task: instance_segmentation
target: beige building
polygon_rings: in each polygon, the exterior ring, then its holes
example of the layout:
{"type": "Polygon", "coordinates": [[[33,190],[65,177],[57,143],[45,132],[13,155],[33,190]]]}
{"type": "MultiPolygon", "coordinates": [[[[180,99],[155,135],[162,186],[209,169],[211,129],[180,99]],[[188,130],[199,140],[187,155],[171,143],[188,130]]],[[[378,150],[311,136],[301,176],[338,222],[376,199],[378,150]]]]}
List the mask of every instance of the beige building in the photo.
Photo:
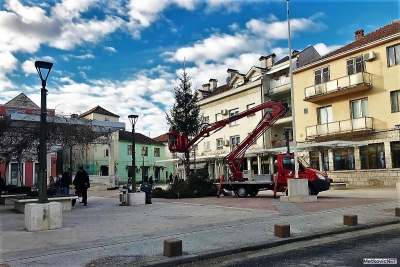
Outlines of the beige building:
{"type": "Polygon", "coordinates": [[[364,36],[364,30],[355,31],[355,41],[336,50],[310,63],[296,69],[293,76],[295,106],[296,136],[297,141],[316,145],[323,144],[308,151],[309,161],[313,167],[327,172],[329,177],[337,181],[346,181],[355,186],[393,186],[396,182],[400,182],[400,95],[400,21],[396,21],[364,36]],[[362,146],[346,146],[349,142],[364,142],[362,146]]]}
{"type": "MultiPolygon", "coordinates": [[[[291,98],[289,70],[289,56],[275,62],[275,53],[267,56],[260,57],[260,67],[254,65],[245,75],[233,69],[227,69],[228,75],[225,85],[217,87],[217,79],[210,79],[199,92],[199,99],[198,103],[206,123],[214,123],[240,113],[270,100],[291,102],[291,98]]],[[[222,160],[235,146],[246,138],[255,128],[263,116],[263,112],[257,112],[249,116],[233,122],[201,141],[196,149],[196,153],[192,155],[192,159],[196,164],[196,168],[207,168],[210,178],[218,178],[222,174],[228,175],[228,169],[222,164],[222,160]]],[[[281,118],[247,150],[241,169],[243,171],[252,171],[256,174],[267,174],[273,172],[272,158],[276,153],[285,152],[284,129],[292,129],[292,113],[290,107],[287,114],[281,118]]],[[[292,65],[294,69],[320,56],[314,47],[310,46],[301,51],[293,51],[292,60],[292,65]]]]}

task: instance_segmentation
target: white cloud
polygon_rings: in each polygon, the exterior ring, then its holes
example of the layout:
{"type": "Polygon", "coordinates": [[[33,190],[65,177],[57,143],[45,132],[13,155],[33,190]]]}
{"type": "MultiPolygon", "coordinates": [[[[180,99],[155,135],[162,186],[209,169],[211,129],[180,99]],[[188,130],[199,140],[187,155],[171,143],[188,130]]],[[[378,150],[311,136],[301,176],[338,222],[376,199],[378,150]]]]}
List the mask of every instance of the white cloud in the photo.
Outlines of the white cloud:
{"type": "Polygon", "coordinates": [[[7,73],[11,73],[15,70],[17,69],[18,60],[9,52],[1,52],[0,50],[0,91],[4,91],[4,89],[9,88],[13,88],[15,87],[12,83],[7,77],[6,75],[7,73]]]}
{"type": "Polygon", "coordinates": [[[80,55],[75,55],[69,54],[65,55],[61,55],[61,58],[66,61],[69,61],[69,58],[86,59],[91,59],[95,58],[93,54],[87,53],[88,54],[80,55]]]}
{"type": "Polygon", "coordinates": [[[85,19],[81,17],[82,13],[87,12],[90,8],[99,4],[100,2],[96,0],[91,1],[87,0],[78,1],[72,0],[64,0],[56,5],[51,9],[50,16],[47,15],[46,11],[38,6],[29,6],[23,5],[17,0],[8,0],[4,6],[5,10],[0,12],[0,43],[0,51],[19,52],[24,52],[33,53],[39,50],[40,46],[44,44],[61,49],[71,49],[78,45],[86,43],[97,43],[105,36],[120,28],[124,22],[121,18],[109,15],[105,16],[104,20],[90,19],[85,19]]]}
{"type": "Polygon", "coordinates": [[[318,52],[321,56],[322,56],[341,47],[344,45],[336,45],[326,46],[326,45],[322,43],[317,43],[319,44],[315,44],[314,47],[318,52]]]}
{"type": "Polygon", "coordinates": [[[189,10],[194,10],[197,1],[193,0],[148,0],[144,1],[140,0],[130,0],[127,6],[128,10],[129,22],[127,25],[128,29],[130,30],[133,37],[139,39],[141,30],[148,27],[157,20],[162,17],[162,12],[170,5],[174,4],[182,8],[189,10]]]}
{"type": "Polygon", "coordinates": [[[27,77],[30,73],[31,74],[37,73],[34,63],[34,60],[25,60],[27,61],[23,62],[21,66],[23,71],[27,77]]]}
{"type": "Polygon", "coordinates": [[[103,49],[109,52],[116,53],[117,52],[115,48],[113,47],[106,46],[102,47],[105,48],[103,49]]]}
{"type": "Polygon", "coordinates": [[[206,0],[207,6],[205,10],[206,13],[220,12],[222,10],[223,12],[230,13],[239,13],[241,9],[241,1],[233,0],[206,0]]]}
{"type": "MultiPolygon", "coordinates": [[[[278,40],[283,39],[288,39],[288,26],[287,21],[273,21],[269,23],[259,20],[255,19],[251,19],[250,21],[246,23],[246,27],[253,33],[259,36],[268,36],[269,39],[274,39],[278,40]]],[[[313,21],[313,19],[309,18],[290,18],[291,35],[295,35],[301,32],[318,31],[326,27],[323,23],[313,21]]]]}
{"type": "Polygon", "coordinates": [[[80,70],[90,70],[93,68],[90,66],[78,66],[77,68],[80,70]]]}
{"type": "Polygon", "coordinates": [[[237,34],[233,35],[223,34],[215,34],[210,36],[210,37],[195,44],[191,47],[185,47],[178,49],[175,53],[168,52],[163,54],[168,62],[178,61],[183,61],[183,59],[190,62],[204,62],[211,61],[218,62],[231,55],[232,54],[237,54],[250,51],[262,51],[265,46],[264,39],[251,38],[246,35],[237,34]]]}

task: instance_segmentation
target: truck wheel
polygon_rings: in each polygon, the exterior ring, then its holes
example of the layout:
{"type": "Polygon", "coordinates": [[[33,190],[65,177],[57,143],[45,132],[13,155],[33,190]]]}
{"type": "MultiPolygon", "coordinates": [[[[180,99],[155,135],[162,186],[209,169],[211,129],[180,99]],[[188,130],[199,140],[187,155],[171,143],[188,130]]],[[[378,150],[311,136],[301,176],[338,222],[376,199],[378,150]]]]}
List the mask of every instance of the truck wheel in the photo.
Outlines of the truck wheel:
{"type": "Polygon", "coordinates": [[[245,197],[248,195],[248,191],[246,187],[242,186],[243,187],[238,187],[237,189],[237,193],[238,197],[244,198],[245,197]]]}
{"type": "Polygon", "coordinates": [[[258,196],[256,195],[260,192],[258,191],[260,190],[256,189],[251,191],[250,190],[249,195],[252,197],[258,196]]]}
{"type": "Polygon", "coordinates": [[[312,185],[309,185],[308,187],[309,191],[309,195],[317,195],[318,193],[318,191],[317,193],[312,185]]]}

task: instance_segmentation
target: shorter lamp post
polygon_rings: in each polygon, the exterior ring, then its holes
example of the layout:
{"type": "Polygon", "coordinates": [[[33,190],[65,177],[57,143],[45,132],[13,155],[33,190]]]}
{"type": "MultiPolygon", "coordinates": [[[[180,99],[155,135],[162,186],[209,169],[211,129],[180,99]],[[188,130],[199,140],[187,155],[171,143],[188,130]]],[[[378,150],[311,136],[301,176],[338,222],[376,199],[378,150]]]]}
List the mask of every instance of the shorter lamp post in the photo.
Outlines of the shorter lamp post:
{"type": "Polygon", "coordinates": [[[46,98],[47,94],[46,83],[48,76],[52,68],[53,63],[42,61],[35,61],[35,67],[37,71],[42,82],[41,95],[41,104],[40,127],[40,133],[39,156],[39,167],[40,171],[39,184],[39,196],[38,203],[48,203],[47,194],[47,164],[46,160],[47,152],[47,138],[46,119],[47,115],[46,98]],[[42,76],[42,71],[46,71],[47,69],[47,74],[42,76]]]}
{"type": "Polygon", "coordinates": [[[146,155],[146,151],[145,147],[142,147],[142,149],[141,153],[143,161],[142,162],[142,184],[144,181],[144,156],[146,155]]]}
{"type": "Polygon", "coordinates": [[[136,175],[135,156],[135,125],[138,119],[138,115],[129,115],[128,118],[132,126],[132,152],[131,150],[132,155],[132,159],[131,176],[133,177],[128,178],[128,192],[131,184],[133,192],[136,192],[136,175]]]}

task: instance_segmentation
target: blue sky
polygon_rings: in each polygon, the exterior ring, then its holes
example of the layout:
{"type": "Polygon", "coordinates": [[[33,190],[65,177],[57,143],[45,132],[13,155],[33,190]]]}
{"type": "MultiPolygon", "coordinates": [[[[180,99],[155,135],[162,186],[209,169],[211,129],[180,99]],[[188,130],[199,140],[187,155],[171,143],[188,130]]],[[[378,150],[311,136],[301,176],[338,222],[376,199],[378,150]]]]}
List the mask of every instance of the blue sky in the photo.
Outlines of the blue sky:
{"type": "MultiPolygon", "coordinates": [[[[259,56],[275,53],[278,60],[288,53],[286,0],[129,0],[122,1],[90,0],[29,1],[21,0],[0,0],[0,103],[5,103],[22,92],[29,96],[36,104],[40,105],[40,81],[34,66],[34,60],[46,60],[54,63],[48,82],[47,107],[56,109],[56,113],[62,114],[81,113],[98,105],[120,116],[120,121],[126,123],[126,130],[132,129],[127,117],[130,113],[140,115],[135,130],[151,137],[155,137],[166,132],[165,111],[169,111],[174,102],[173,87],[179,84],[178,80],[184,59],[187,72],[192,79],[193,88],[199,89],[212,78],[218,79],[218,86],[225,83],[228,68],[236,69],[245,74],[252,66],[260,66],[259,56]]],[[[292,49],[301,50],[312,44],[322,55],[354,40],[354,30],[363,29],[367,34],[399,18],[399,1],[358,1],[290,0],[292,49]]]]}

